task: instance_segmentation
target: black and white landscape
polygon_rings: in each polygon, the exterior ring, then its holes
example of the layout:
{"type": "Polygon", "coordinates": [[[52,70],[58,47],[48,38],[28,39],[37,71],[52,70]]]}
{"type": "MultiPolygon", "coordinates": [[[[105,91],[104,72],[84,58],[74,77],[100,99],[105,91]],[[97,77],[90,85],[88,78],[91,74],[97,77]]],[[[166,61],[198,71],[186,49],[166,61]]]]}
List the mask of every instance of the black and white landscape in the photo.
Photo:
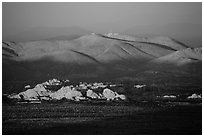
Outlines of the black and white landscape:
{"type": "Polygon", "coordinates": [[[2,77],[2,134],[25,134],[29,135],[38,134],[65,134],[120,135],[132,134],[141,135],[173,135],[180,134],[185,135],[202,134],[202,62],[201,19],[202,3],[96,3],[24,3],[3,3],[2,77]],[[65,16],[58,16],[65,12],[76,11],[75,16],[69,13],[65,16]],[[165,23],[165,18],[173,19],[165,23]],[[149,12],[143,10],[149,7],[149,12]],[[83,22],[82,17],[88,17],[83,22]],[[16,25],[10,22],[16,20],[16,25]],[[56,19],[59,24],[56,28],[56,19]],[[41,27],[46,24],[50,27],[41,27]],[[36,15],[41,11],[42,15],[36,15]],[[26,21],[21,24],[20,20],[26,21]],[[59,10],[55,12],[54,7],[59,10]],[[148,24],[147,20],[153,22],[148,24]],[[81,9],[88,9],[87,12],[81,9]],[[106,30],[111,27],[111,31],[106,30]],[[27,28],[26,32],[23,26],[27,28]]]}

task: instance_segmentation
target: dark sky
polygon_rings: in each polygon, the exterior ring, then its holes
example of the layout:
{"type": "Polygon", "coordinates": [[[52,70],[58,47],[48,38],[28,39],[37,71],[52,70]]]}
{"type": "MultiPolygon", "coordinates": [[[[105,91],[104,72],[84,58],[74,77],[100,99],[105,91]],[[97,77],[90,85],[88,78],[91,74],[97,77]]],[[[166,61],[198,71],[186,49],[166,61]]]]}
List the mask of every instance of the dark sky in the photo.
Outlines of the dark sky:
{"type": "Polygon", "coordinates": [[[112,31],[118,32],[122,32],[135,26],[148,25],[148,26],[184,23],[187,24],[202,24],[202,3],[161,3],[157,2],[153,3],[140,3],[134,2],[136,3],[3,3],[2,13],[3,31],[3,36],[12,35],[17,34],[30,29],[42,27],[59,28],[75,26],[78,26],[84,29],[96,32],[102,33],[112,31]]]}

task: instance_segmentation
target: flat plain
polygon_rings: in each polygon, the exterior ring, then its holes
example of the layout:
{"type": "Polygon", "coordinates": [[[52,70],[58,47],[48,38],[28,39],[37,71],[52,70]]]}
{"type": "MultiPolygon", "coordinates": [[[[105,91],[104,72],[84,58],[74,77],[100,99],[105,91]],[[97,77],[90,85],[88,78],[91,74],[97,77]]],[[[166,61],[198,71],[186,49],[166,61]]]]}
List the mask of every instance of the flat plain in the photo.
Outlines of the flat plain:
{"type": "Polygon", "coordinates": [[[3,127],[2,133],[5,135],[19,134],[28,135],[58,134],[60,135],[64,134],[81,135],[124,135],[129,134],[146,135],[150,134],[171,135],[182,134],[180,135],[202,134],[202,107],[201,103],[171,102],[137,102],[133,103],[125,102],[83,102],[78,103],[70,102],[58,102],[56,103],[26,104],[3,104],[3,115],[2,119],[3,127]]]}

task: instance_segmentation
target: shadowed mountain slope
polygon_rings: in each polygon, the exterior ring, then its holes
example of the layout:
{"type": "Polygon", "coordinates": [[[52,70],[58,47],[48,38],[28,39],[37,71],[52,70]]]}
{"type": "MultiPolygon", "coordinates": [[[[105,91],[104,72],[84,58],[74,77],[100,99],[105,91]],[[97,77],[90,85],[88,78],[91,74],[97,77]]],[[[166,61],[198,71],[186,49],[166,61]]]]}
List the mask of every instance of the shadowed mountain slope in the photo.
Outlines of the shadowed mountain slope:
{"type": "Polygon", "coordinates": [[[84,80],[93,81],[97,81],[104,80],[108,81],[126,76],[136,77],[136,74],[142,73],[148,71],[160,71],[180,73],[182,75],[190,74],[199,70],[198,74],[200,74],[200,64],[202,64],[202,48],[189,48],[185,45],[173,39],[165,37],[151,37],[147,38],[126,36],[127,35],[105,35],[94,34],[90,35],[85,35],[76,39],[70,40],[51,40],[24,42],[2,42],[3,66],[3,82],[14,81],[18,81],[39,80],[53,78],[60,78],[80,81],[84,80]]]}

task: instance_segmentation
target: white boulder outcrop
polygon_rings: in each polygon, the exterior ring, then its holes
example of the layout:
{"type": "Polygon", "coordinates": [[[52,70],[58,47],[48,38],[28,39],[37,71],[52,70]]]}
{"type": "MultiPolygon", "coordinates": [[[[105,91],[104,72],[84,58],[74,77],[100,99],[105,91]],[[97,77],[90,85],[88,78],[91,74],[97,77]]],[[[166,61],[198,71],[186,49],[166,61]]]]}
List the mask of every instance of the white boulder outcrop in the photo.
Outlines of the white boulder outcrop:
{"type": "Polygon", "coordinates": [[[94,92],[92,91],[94,90],[90,90],[90,89],[86,91],[86,96],[91,98],[94,99],[100,99],[101,97],[99,95],[94,92]]]}
{"type": "Polygon", "coordinates": [[[22,92],[19,93],[18,96],[23,97],[24,100],[31,100],[36,99],[37,101],[40,97],[49,96],[48,92],[47,91],[42,84],[38,84],[32,89],[27,89],[26,91],[22,92]]]}
{"type": "MultiPolygon", "coordinates": [[[[33,88],[32,89],[29,85],[24,87],[26,90],[17,94],[12,94],[7,96],[8,98],[13,99],[28,101],[28,102],[33,101],[52,100],[60,100],[64,98],[67,99],[77,101],[87,100],[91,99],[89,98],[98,100],[101,99],[112,100],[116,100],[120,99],[122,100],[126,100],[126,96],[121,94],[121,95],[116,92],[115,92],[108,88],[107,87],[106,89],[107,85],[102,83],[103,82],[97,83],[97,82],[88,84],[84,82],[80,82],[80,84],[75,86],[74,85],[64,86],[63,83],[65,81],[60,81],[56,79],[52,79],[37,85],[33,88]],[[60,87],[56,90],[58,91],[50,89],[52,88],[47,88],[50,86],[55,86],[60,87]],[[103,92],[101,93],[97,93],[92,90],[94,89],[99,89],[99,90],[103,89],[103,92]],[[82,94],[79,90],[86,90],[84,89],[88,90],[86,91],[86,95],[84,97],[82,94]]],[[[113,87],[115,86],[117,85],[113,85],[113,87]]],[[[66,81],[69,82],[69,81],[70,80],[66,81]]]]}
{"type": "Polygon", "coordinates": [[[103,96],[108,100],[113,100],[117,97],[116,96],[115,92],[107,88],[106,87],[103,91],[103,96]]]}
{"type": "Polygon", "coordinates": [[[164,95],[163,98],[172,98],[173,99],[174,98],[175,100],[176,96],[174,95],[164,95]]]}
{"type": "Polygon", "coordinates": [[[147,85],[134,85],[134,88],[142,88],[146,86],[147,85]]]}
{"type": "Polygon", "coordinates": [[[121,94],[118,94],[118,93],[111,90],[107,88],[106,87],[103,91],[103,97],[107,99],[108,100],[116,100],[114,99],[119,100],[117,99],[126,100],[127,99],[125,95],[121,94]]]}
{"type": "Polygon", "coordinates": [[[29,100],[38,99],[38,95],[36,91],[33,89],[29,89],[24,92],[19,93],[19,95],[21,98],[25,100],[29,100]]]}
{"type": "Polygon", "coordinates": [[[78,91],[74,90],[73,90],[68,86],[64,87],[63,87],[57,91],[51,94],[50,95],[51,98],[54,99],[60,100],[60,99],[64,98],[73,100],[77,97],[81,97],[82,95],[82,93],[78,91]]]}
{"type": "Polygon", "coordinates": [[[76,100],[74,101],[79,101],[86,100],[88,98],[80,96],[76,96],[74,99],[76,100]]]}
{"type": "Polygon", "coordinates": [[[193,94],[190,96],[186,98],[190,99],[201,99],[203,97],[200,95],[198,95],[194,93],[195,94],[193,94]]]}
{"type": "Polygon", "coordinates": [[[52,79],[47,81],[48,83],[48,85],[60,85],[61,83],[62,82],[56,79],[52,79]]]}
{"type": "Polygon", "coordinates": [[[28,89],[26,88],[31,88],[31,86],[29,85],[27,85],[23,88],[28,89]]]}
{"type": "Polygon", "coordinates": [[[119,94],[116,92],[115,91],[116,97],[117,99],[126,100],[127,99],[125,95],[121,94],[119,94]]]}
{"type": "Polygon", "coordinates": [[[41,91],[46,92],[47,91],[43,85],[41,84],[37,84],[34,88],[35,91],[41,91]]]}
{"type": "Polygon", "coordinates": [[[13,99],[21,99],[21,96],[20,98],[19,94],[14,93],[10,95],[8,95],[8,98],[13,99]]]}

